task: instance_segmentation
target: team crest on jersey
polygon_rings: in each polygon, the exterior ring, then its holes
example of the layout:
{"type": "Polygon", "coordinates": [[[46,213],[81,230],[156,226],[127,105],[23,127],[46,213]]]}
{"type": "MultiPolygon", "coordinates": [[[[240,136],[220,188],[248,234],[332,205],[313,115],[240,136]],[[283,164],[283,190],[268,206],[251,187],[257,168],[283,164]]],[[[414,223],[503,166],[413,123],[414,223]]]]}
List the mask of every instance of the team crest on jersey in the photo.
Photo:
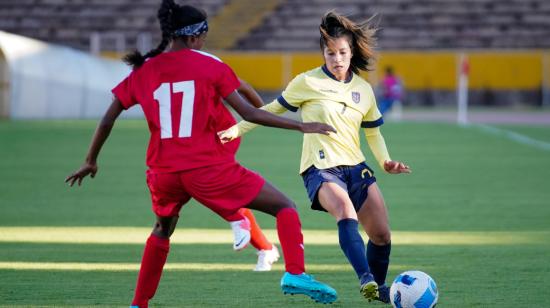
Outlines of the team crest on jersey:
{"type": "Polygon", "coordinates": [[[359,103],[360,101],[360,93],[358,92],[351,92],[352,96],[352,99],[354,103],[359,103]]]}

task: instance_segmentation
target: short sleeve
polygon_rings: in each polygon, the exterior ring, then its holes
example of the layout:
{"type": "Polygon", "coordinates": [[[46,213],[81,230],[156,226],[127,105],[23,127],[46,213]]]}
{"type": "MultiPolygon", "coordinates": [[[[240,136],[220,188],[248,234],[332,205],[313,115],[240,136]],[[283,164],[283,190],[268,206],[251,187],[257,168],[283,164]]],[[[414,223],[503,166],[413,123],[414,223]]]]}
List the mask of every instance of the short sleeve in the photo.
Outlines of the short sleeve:
{"type": "Polygon", "coordinates": [[[214,87],[215,87],[217,93],[223,98],[225,98],[234,91],[239,88],[240,82],[236,75],[230,67],[226,63],[219,62],[219,73],[215,81],[214,87]]]}
{"type": "Polygon", "coordinates": [[[369,84],[369,90],[368,88],[369,93],[368,98],[370,100],[369,105],[370,106],[362,120],[361,127],[366,128],[373,128],[381,126],[384,122],[381,114],[377,106],[376,100],[372,89],[369,84]]]}
{"type": "Polygon", "coordinates": [[[135,82],[136,76],[135,77],[136,71],[134,71],[122,81],[114,88],[111,91],[122,104],[122,105],[126,110],[139,102],[136,99],[133,91],[135,86],[136,80],[135,82]]]}
{"type": "Polygon", "coordinates": [[[307,100],[308,92],[308,87],[305,80],[305,74],[300,74],[293,79],[287,86],[281,95],[277,99],[278,102],[290,111],[295,112],[297,111],[303,102],[307,100]]]}

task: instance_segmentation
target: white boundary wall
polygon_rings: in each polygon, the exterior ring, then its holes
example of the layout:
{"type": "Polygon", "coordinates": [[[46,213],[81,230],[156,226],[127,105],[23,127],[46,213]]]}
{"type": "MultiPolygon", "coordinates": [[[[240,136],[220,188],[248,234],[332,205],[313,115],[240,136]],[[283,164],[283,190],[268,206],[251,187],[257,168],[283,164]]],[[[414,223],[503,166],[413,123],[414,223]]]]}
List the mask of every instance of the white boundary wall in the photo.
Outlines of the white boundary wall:
{"type": "MultiPolygon", "coordinates": [[[[97,118],[102,116],[112,101],[112,94],[110,90],[129,74],[130,68],[120,61],[115,61],[101,58],[73,49],[59,46],[0,31],[0,57],[3,53],[4,58],[0,60],[5,62],[7,86],[1,88],[5,93],[0,93],[6,100],[8,118],[15,119],[97,118]]],[[[122,114],[126,117],[141,117],[143,113],[140,107],[134,107],[122,114]]]]}

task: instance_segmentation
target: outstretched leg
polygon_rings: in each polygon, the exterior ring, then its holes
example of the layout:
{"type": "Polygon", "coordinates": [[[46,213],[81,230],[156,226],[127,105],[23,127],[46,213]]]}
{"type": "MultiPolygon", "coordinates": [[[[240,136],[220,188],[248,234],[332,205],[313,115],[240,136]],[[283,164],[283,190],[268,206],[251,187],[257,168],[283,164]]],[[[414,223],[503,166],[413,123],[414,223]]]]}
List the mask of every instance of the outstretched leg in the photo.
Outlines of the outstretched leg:
{"type": "Polygon", "coordinates": [[[283,291],[293,288],[291,292],[306,294],[315,300],[327,303],[333,302],[336,298],[336,291],[327,285],[314,280],[311,276],[305,274],[303,238],[301,231],[301,224],[294,203],[274,187],[258,175],[235,163],[227,164],[221,164],[208,173],[200,172],[190,172],[185,182],[192,197],[206,206],[219,212],[236,213],[240,208],[245,207],[261,211],[276,217],[278,233],[285,261],[286,272],[281,283],[283,291]]]}
{"type": "Polygon", "coordinates": [[[329,286],[316,280],[312,276],[305,274],[303,236],[301,230],[301,224],[295,204],[292,201],[270,184],[266,182],[258,195],[247,207],[251,209],[255,209],[267,213],[276,217],[278,234],[285,261],[285,267],[286,271],[281,280],[281,287],[284,293],[307,295],[317,302],[330,303],[334,302],[337,298],[337,294],[335,290],[329,286]]]}

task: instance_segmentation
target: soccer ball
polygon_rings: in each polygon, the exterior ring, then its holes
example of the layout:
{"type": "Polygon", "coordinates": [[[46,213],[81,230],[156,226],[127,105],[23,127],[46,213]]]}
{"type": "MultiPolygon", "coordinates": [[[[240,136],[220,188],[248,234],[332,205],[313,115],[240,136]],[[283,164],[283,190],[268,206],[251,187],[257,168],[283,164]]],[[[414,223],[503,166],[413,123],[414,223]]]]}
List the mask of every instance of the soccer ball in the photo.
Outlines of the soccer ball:
{"type": "Polygon", "coordinates": [[[390,289],[390,300],[393,307],[398,308],[431,308],[436,306],[438,299],[438,291],[435,281],[430,276],[423,272],[419,271],[406,271],[397,276],[393,282],[390,289]]]}

